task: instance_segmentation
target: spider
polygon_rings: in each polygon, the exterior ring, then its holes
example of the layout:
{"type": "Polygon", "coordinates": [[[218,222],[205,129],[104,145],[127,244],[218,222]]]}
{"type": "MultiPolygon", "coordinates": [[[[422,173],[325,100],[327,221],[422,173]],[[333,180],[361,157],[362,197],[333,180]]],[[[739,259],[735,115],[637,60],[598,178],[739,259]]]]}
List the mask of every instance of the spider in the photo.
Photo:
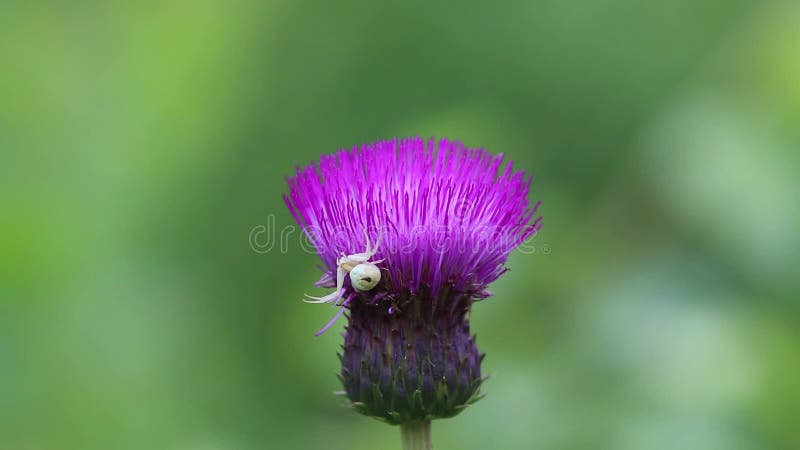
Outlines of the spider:
{"type": "Polygon", "coordinates": [[[370,261],[368,260],[376,254],[381,241],[382,236],[379,236],[374,248],[371,248],[371,242],[365,230],[366,246],[365,252],[346,255],[342,252],[340,257],[337,260],[337,277],[336,290],[330,294],[322,297],[316,297],[305,294],[307,298],[303,300],[308,303],[334,303],[338,302],[344,293],[343,287],[345,275],[349,273],[351,284],[355,290],[362,292],[369,291],[376,287],[381,278],[381,271],[376,265],[384,260],[370,261]]]}

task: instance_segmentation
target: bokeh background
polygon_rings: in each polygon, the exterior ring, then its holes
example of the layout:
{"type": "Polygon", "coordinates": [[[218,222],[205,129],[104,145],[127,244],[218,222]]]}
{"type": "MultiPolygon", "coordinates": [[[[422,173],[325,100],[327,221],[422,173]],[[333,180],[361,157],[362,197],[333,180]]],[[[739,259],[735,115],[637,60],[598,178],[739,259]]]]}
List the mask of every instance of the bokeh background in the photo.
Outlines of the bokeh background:
{"type": "Polygon", "coordinates": [[[536,176],[531,199],[542,199],[546,226],[534,241],[536,253],[511,255],[509,273],[492,287],[497,296],[475,306],[472,323],[486,357],[487,397],[455,419],[434,423],[434,442],[438,449],[800,449],[800,288],[798,195],[800,184],[800,6],[796,1],[688,0],[645,2],[631,0],[431,3],[187,0],[159,2],[1,2],[0,15],[0,448],[11,450],[399,449],[399,430],[350,412],[333,392],[342,324],[318,339],[312,335],[335,311],[299,302],[318,276],[316,257],[301,250],[295,229],[284,248],[254,251],[250,232],[270,226],[281,231],[294,223],[283,205],[284,177],[324,152],[397,135],[446,136],[506,154],[536,176]]]}

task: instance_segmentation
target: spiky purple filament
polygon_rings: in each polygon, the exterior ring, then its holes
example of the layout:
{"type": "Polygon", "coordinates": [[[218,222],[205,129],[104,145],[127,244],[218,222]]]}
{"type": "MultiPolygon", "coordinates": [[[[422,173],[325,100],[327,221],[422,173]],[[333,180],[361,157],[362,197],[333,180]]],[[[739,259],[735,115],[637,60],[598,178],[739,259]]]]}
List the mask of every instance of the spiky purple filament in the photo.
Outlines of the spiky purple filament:
{"type": "Polygon", "coordinates": [[[533,220],[538,203],[530,207],[527,196],[531,180],[520,171],[515,172],[510,161],[503,166],[503,155],[494,156],[484,150],[468,148],[445,139],[424,141],[417,137],[398,140],[382,141],[321,157],[319,164],[298,169],[296,175],[288,179],[290,191],[285,200],[292,214],[315,246],[330,276],[335,279],[336,261],[340,255],[362,251],[366,244],[365,232],[375,240],[380,236],[383,242],[374,259],[384,259],[382,284],[371,293],[390,297],[404,293],[415,295],[425,288],[436,299],[440,289],[481,296],[487,286],[504,272],[504,264],[510,251],[541,228],[541,217],[533,220]]]}

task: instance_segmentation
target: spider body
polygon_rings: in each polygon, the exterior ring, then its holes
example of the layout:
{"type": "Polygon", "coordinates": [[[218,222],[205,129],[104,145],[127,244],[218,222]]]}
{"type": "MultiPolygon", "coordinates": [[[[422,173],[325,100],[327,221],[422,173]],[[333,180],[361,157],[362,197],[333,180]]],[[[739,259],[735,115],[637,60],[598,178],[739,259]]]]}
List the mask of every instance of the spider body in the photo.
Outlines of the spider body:
{"type": "Polygon", "coordinates": [[[381,277],[381,271],[376,265],[384,260],[370,261],[370,258],[376,254],[380,243],[380,237],[373,249],[369,238],[365,232],[366,239],[366,249],[364,252],[346,255],[343,252],[337,260],[336,290],[330,294],[322,297],[314,297],[306,294],[307,299],[303,299],[308,303],[337,303],[344,294],[343,288],[345,276],[349,275],[351,283],[354,289],[361,292],[365,292],[375,288],[379,282],[381,277]]]}

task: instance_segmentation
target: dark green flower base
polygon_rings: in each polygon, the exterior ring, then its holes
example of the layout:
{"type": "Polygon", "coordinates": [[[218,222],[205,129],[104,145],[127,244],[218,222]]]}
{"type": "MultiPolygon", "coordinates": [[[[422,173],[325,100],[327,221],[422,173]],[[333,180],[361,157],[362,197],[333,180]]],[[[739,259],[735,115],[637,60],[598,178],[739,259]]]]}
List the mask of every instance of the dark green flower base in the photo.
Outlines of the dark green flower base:
{"type": "Polygon", "coordinates": [[[411,297],[393,303],[393,314],[389,314],[388,301],[373,305],[357,301],[350,308],[343,352],[340,356],[342,364],[341,379],[347,395],[355,409],[361,413],[395,424],[452,417],[480,398],[479,389],[482,382],[480,367],[484,354],[480,353],[469,331],[468,314],[472,301],[468,296],[436,299],[411,297]]]}

